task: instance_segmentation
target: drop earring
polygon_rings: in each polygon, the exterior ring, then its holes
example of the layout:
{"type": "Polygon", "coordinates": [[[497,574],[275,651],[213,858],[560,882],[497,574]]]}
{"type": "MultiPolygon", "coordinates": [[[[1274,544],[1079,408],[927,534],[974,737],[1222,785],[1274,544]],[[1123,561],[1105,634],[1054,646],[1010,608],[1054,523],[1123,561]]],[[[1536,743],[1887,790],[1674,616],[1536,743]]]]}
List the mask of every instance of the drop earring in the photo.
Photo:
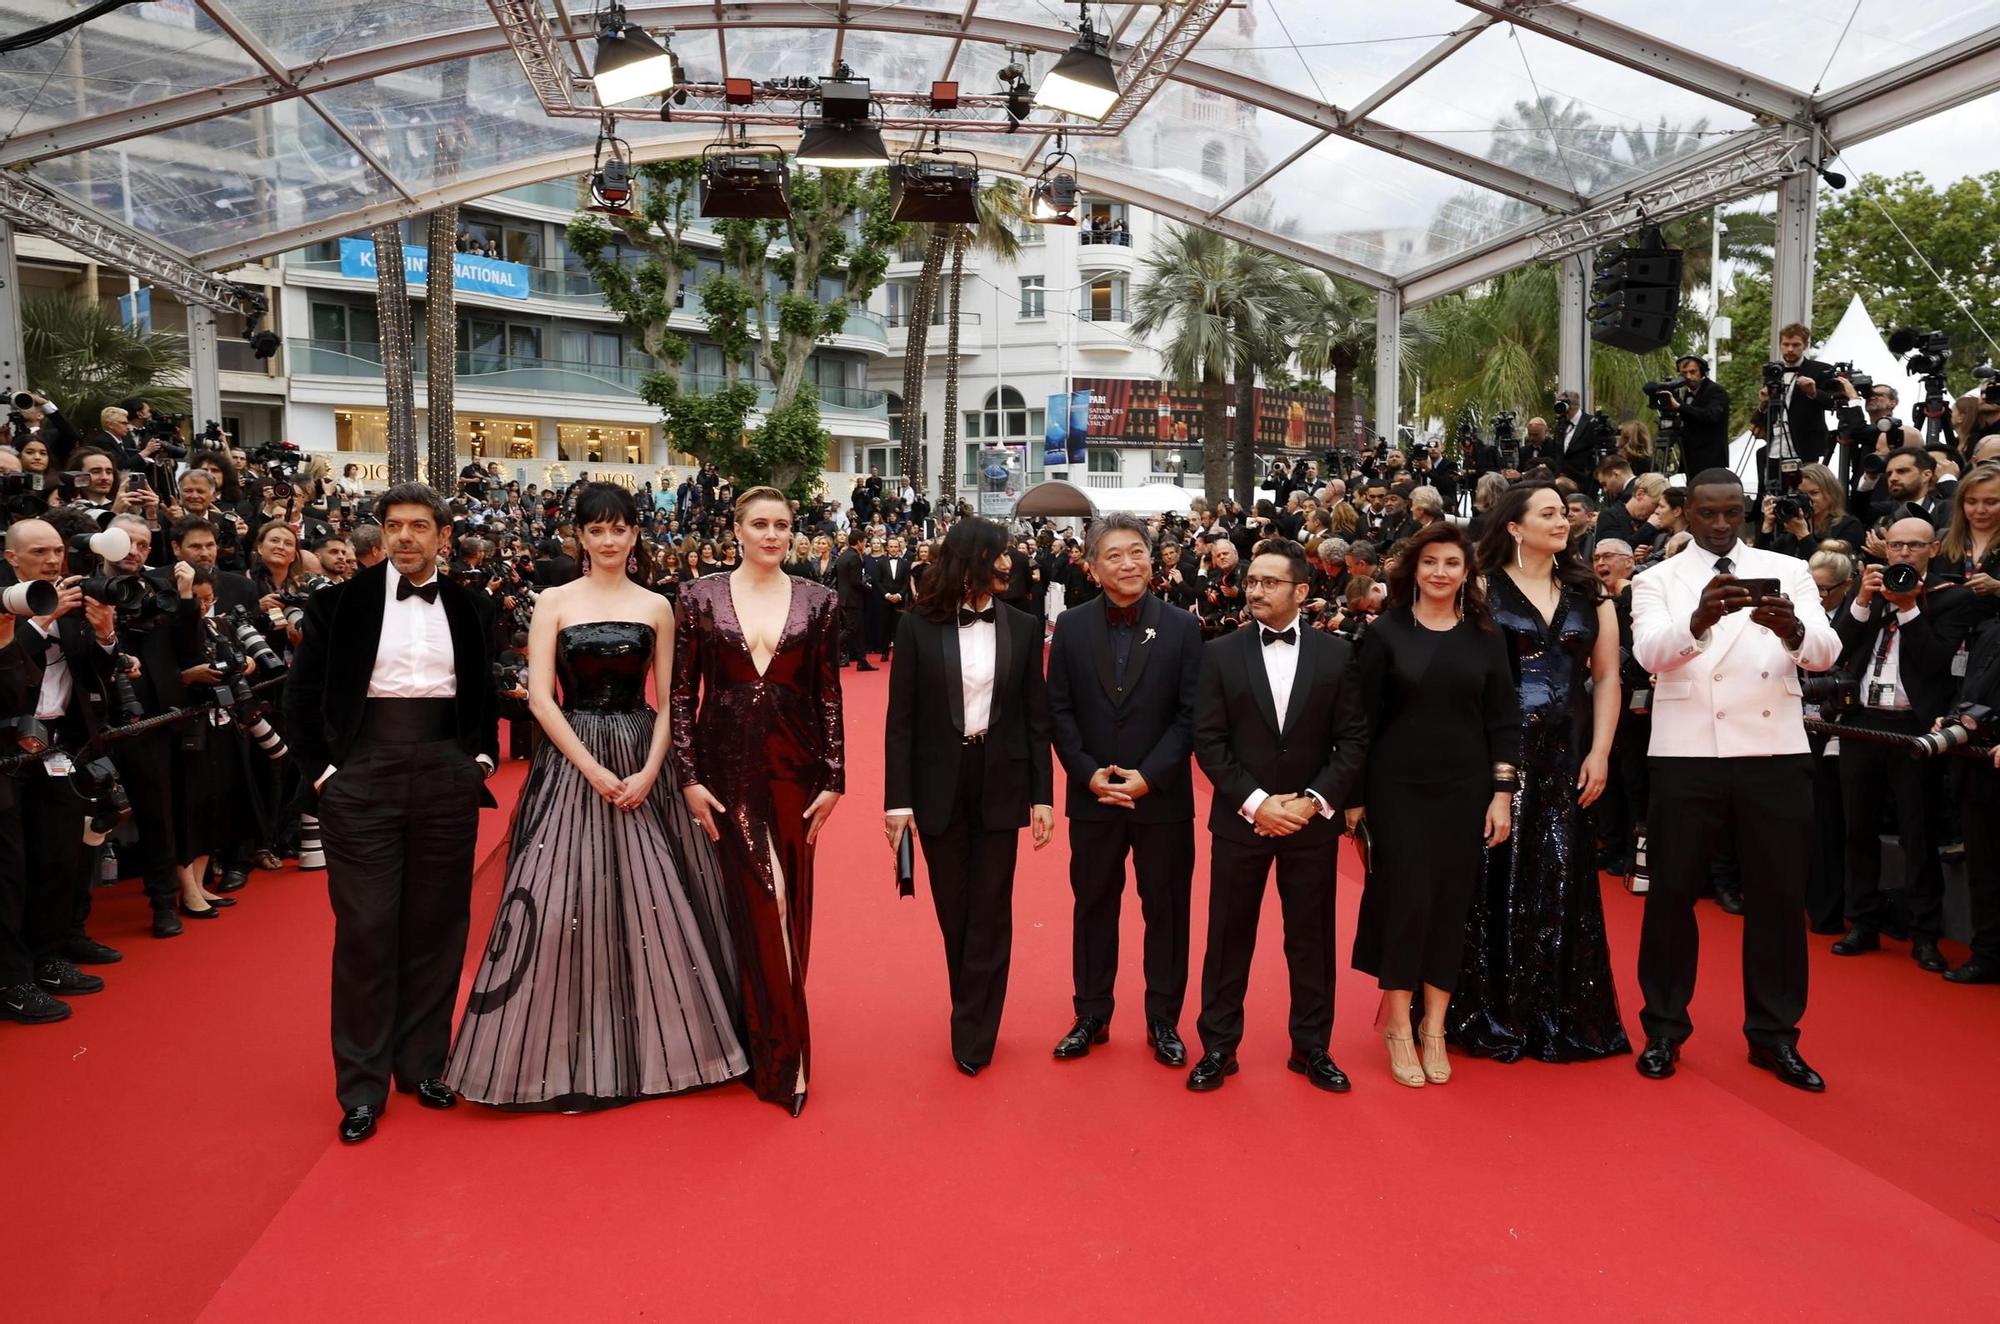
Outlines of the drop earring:
{"type": "Polygon", "coordinates": [[[1518,534],[1513,537],[1516,545],[1516,552],[1515,559],[1517,568],[1524,568],[1524,564],[1522,540],[1518,534]]]}

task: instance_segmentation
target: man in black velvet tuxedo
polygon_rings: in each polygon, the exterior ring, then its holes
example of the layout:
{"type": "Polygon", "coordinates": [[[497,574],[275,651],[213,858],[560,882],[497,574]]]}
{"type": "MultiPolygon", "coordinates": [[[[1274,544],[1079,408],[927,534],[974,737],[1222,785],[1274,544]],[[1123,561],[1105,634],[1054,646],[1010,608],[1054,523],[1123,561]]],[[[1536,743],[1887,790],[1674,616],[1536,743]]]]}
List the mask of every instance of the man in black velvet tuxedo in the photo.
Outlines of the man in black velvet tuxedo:
{"type": "Polygon", "coordinates": [[[1251,562],[1242,584],[1254,623],[1206,645],[1196,708],[1194,752],[1213,789],[1210,899],[1199,1030],[1205,1053],[1187,1079],[1191,1091],[1217,1090],[1237,1070],[1236,1049],[1242,1035],[1244,999],[1266,879],[1275,865],[1291,991],[1289,1068],[1323,1091],[1346,1092],[1351,1084],[1328,1053],[1334,1012],[1336,852],[1340,828],[1336,815],[1361,767],[1368,731],[1356,680],[1350,675],[1351,647],[1343,637],[1302,627],[1298,614],[1309,590],[1309,563],[1297,543],[1271,539],[1251,562]]]}
{"type": "Polygon", "coordinates": [[[1151,595],[1152,562],[1146,526],[1136,517],[1114,513],[1092,523],[1085,558],[1103,595],[1058,616],[1049,662],[1048,686],[1056,750],[1067,772],[1066,810],[1070,823],[1075,1023],[1054,1049],[1056,1058],[1078,1058],[1106,1039],[1112,1016],[1121,906],[1129,853],[1145,921],[1146,1038],[1162,1065],[1183,1067],[1186,1051],[1176,1028],[1186,993],[1194,845],[1191,766],[1195,701],[1203,657],[1197,617],[1151,595]]]}
{"type": "Polygon", "coordinates": [[[437,573],[450,516],[442,500],[424,484],[389,488],[375,504],[390,559],[311,597],[283,705],[291,749],[317,799],[326,847],[329,891],[335,915],[332,1033],[343,1141],[354,1144],[372,1135],[392,1082],[430,1108],[451,1108],[457,1099],[441,1080],[450,1044],[452,1006],[464,960],[479,807],[495,804],[482,784],[497,764],[497,716],[490,681],[488,601],[437,573]]]}

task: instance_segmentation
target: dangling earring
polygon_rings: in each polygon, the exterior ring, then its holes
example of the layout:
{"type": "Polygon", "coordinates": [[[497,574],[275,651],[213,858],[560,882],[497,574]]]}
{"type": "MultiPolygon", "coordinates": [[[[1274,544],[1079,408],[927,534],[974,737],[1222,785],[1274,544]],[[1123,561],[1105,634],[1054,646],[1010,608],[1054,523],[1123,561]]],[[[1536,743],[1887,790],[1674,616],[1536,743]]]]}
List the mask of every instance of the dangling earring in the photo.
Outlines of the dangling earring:
{"type": "Polygon", "coordinates": [[[1524,563],[1522,547],[1522,539],[1517,533],[1514,537],[1516,548],[1515,560],[1517,568],[1524,568],[1524,563]]]}
{"type": "Polygon", "coordinates": [[[1462,622],[1465,617],[1465,609],[1469,579],[1469,574],[1467,580],[1461,582],[1461,586],[1457,594],[1457,619],[1462,622]]]}

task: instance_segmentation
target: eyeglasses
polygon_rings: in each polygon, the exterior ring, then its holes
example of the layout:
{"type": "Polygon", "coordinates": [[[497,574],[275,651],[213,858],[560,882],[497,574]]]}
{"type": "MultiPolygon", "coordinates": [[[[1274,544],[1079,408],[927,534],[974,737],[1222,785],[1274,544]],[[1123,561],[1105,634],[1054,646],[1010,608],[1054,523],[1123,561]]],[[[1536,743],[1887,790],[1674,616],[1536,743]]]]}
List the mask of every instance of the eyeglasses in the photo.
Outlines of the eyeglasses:
{"type": "Polygon", "coordinates": [[[1885,543],[1887,549],[1909,552],[1916,552],[1932,546],[1935,540],[1919,540],[1915,541],[1889,541],[1885,543]]]}
{"type": "Polygon", "coordinates": [[[1252,576],[1245,579],[1242,584],[1246,590],[1259,592],[1276,590],[1283,586],[1296,584],[1300,582],[1286,578],[1270,578],[1258,576],[1252,576]]]}

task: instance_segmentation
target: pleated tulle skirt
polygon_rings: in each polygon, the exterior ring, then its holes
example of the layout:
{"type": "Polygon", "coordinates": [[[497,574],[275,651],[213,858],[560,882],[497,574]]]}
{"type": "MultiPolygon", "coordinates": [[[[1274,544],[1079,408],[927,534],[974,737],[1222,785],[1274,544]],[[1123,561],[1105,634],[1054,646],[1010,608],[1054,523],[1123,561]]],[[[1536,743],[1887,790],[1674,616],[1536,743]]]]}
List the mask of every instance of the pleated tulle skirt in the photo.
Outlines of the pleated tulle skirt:
{"type": "MultiPolygon", "coordinates": [[[[575,1110],[619,1104],[727,1081],[748,1072],[734,999],[737,981],[715,854],[664,770],[647,802],[628,812],[609,805],[553,743],[543,742],[521,795],[507,853],[505,889],[452,1052],[445,1081],[470,1100],[507,1107],[575,1110]]],[[[652,738],[655,713],[644,707],[631,711],[565,713],[580,740],[603,765],[622,777],[643,768],[652,738]]]]}

